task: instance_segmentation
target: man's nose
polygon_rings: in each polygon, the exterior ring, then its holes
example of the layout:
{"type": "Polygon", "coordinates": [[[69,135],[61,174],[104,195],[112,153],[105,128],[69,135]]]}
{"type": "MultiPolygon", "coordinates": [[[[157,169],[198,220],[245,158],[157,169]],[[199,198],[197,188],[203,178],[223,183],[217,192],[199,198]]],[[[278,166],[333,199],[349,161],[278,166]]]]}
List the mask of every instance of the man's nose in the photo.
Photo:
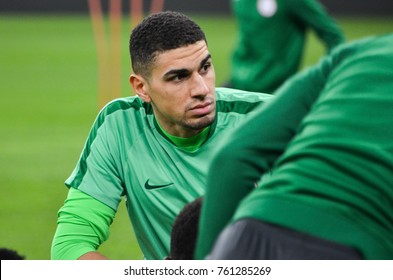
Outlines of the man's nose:
{"type": "Polygon", "coordinates": [[[209,92],[209,88],[203,76],[198,73],[193,78],[192,76],[191,95],[194,96],[204,96],[208,94],[209,92]]]}

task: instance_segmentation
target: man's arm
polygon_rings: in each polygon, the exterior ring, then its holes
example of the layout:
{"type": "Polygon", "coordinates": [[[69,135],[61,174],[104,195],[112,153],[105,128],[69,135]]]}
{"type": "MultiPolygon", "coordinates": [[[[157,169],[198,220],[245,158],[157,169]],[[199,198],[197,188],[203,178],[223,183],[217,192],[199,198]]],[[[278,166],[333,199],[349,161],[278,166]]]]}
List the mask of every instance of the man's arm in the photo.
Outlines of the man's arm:
{"type": "Polygon", "coordinates": [[[336,46],[344,42],[344,35],[340,28],[334,20],[326,11],[324,7],[316,0],[291,0],[289,2],[291,14],[307,27],[312,28],[325,45],[329,53],[335,46],[336,46]]]}
{"type": "Polygon", "coordinates": [[[84,259],[105,259],[107,258],[96,251],[101,244],[109,238],[109,228],[115,215],[115,210],[90,196],[76,189],[71,188],[63,207],[59,210],[58,217],[58,226],[52,244],[51,259],[67,260],[84,259]]]}
{"type": "Polygon", "coordinates": [[[78,260],[108,260],[108,258],[100,253],[98,252],[89,252],[85,254],[78,258],[78,260]]]}

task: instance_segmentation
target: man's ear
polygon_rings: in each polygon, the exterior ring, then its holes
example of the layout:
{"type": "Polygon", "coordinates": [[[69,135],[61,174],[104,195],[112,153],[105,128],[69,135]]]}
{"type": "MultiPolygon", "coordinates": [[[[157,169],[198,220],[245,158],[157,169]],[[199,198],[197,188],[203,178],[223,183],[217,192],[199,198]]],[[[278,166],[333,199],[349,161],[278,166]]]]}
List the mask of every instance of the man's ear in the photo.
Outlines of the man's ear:
{"type": "Polygon", "coordinates": [[[148,84],[147,82],[142,76],[134,74],[131,74],[129,79],[130,83],[134,90],[137,95],[145,102],[151,102],[151,99],[148,93],[147,88],[148,84]]]}

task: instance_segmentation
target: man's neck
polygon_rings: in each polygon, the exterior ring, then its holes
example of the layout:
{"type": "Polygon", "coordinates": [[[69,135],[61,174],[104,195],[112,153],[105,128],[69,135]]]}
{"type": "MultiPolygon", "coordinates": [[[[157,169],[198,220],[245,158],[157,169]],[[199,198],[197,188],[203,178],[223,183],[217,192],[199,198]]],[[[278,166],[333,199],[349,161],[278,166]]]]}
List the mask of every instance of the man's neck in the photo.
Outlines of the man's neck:
{"type": "Polygon", "coordinates": [[[159,130],[175,145],[180,148],[192,152],[198,149],[205,141],[209,134],[210,129],[210,125],[195,135],[190,137],[184,138],[186,137],[180,137],[172,135],[163,129],[160,125],[156,119],[155,121],[156,125],[159,130]]]}

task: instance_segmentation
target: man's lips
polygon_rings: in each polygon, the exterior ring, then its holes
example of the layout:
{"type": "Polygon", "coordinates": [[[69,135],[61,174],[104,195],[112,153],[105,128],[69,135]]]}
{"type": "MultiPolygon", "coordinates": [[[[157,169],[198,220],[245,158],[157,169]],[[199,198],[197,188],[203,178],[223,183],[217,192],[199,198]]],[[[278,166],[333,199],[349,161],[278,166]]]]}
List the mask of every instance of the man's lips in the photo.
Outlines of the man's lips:
{"type": "Polygon", "coordinates": [[[188,110],[197,115],[204,115],[209,114],[212,110],[212,108],[213,102],[209,101],[197,105],[190,108],[190,109],[188,110]]]}

